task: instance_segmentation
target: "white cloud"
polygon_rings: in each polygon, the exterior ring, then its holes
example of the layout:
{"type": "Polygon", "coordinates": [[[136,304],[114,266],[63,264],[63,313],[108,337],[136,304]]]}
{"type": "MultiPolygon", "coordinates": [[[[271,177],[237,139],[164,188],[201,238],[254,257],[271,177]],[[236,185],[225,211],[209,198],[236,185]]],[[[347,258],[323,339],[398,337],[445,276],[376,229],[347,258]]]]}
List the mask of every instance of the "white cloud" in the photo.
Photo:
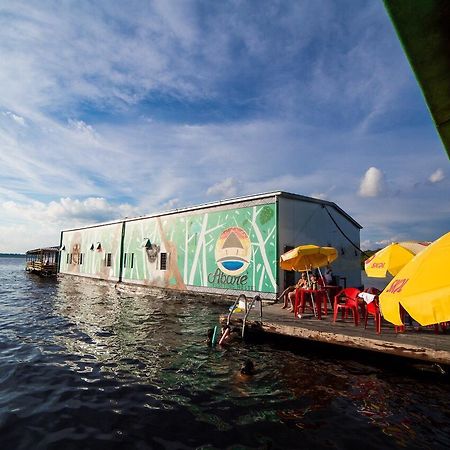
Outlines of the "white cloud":
{"type": "Polygon", "coordinates": [[[377,197],[383,192],[384,188],[384,176],[382,172],[378,168],[374,167],[370,167],[366,172],[363,177],[361,181],[358,194],[362,197],[377,197]]]}
{"type": "Polygon", "coordinates": [[[95,2],[76,7],[72,4],[16,1],[3,4],[1,13],[8,17],[0,28],[0,180],[0,226],[10,227],[4,245],[35,237],[34,247],[49,243],[43,237],[66,227],[203,203],[211,196],[221,198],[278,190],[325,198],[337,203],[361,223],[372,241],[393,234],[396,228],[422,230],[421,238],[448,222],[448,179],[437,169],[447,162],[439,144],[429,138],[432,123],[406,124],[424,103],[403,55],[381,3],[362,2],[350,9],[331,5],[324,10],[314,2],[268,2],[258,9],[251,3],[219,2],[212,8],[198,8],[198,2],[144,2],[138,8],[132,3],[95,2]],[[441,209],[435,210],[421,179],[435,171],[429,178],[441,209]],[[383,174],[401,199],[381,198],[385,183],[383,174]],[[372,197],[370,203],[355,194],[359,181],[354,175],[371,166],[358,188],[361,197],[372,197]],[[39,232],[36,218],[48,226],[39,232]],[[395,104],[400,110],[387,119],[395,104]],[[177,116],[185,106],[189,113],[177,116]]]}
{"type": "Polygon", "coordinates": [[[138,215],[137,209],[127,204],[113,205],[103,198],[89,198],[82,200],[67,198],[62,198],[58,201],[52,201],[48,203],[34,201],[27,203],[20,203],[12,201],[8,201],[1,203],[1,208],[5,216],[23,222],[31,221],[36,222],[49,222],[53,224],[71,226],[112,220],[127,216],[138,215]]]}
{"type": "Polygon", "coordinates": [[[234,197],[237,193],[238,189],[238,185],[237,181],[233,178],[229,177],[220,182],[215,184],[216,185],[210,186],[207,190],[207,195],[216,196],[220,196],[226,198],[234,197]]]}
{"type": "Polygon", "coordinates": [[[74,130],[81,135],[88,138],[88,140],[96,141],[97,135],[97,134],[93,127],[90,125],[81,120],[69,119],[68,122],[70,128],[74,130]]]}
{"type": "Polygon", "coordinates": [[[12,111],[5,111],[7,112],[2,112],[2,116],[3,115],[10,118],[18,124],[22,126],[26,126],[24,118],[11,112],[12,111]]]}
{"type": "MultiPolygon", "coordinates": [[[[180,199],[178,198],[171,198],[166,202],[161,205],[161,209],[164,211],[168,210],[172,210],[177,208],[180,206],[182,207],[186,205],[182,205],[180,199]]],[[[151,213],[150,211],[147,212],[151,213]]]]}
{"type": "Polygon", "coordinates": [[[143,212],[127,204],[113,204],[102,198],[91,197],[83,200],[68,198],[62,198],[57,201],[51,201],[47,203],[36,201],[23,202],[7,201],[0,203],[3,224],[0,224],[0,230],[4,231],[0,234],[0,252],[23,252],[29,249],[50,245],[57,245],[61,229],[71,228],[119,219],[125,217],[135,217],[143,212]]]}
{"type": "Polygon", "coordinates": [[[329,196],[325,193],[318,193],[312,192],[310,196],[317,199],[326,200],[328,197],[329,196]]]}
{"type": "Polygon", "coordinates": [[[445,177],[444,173],[442,169],[438,169],[430,175],[429,180],[432,183],[437,183],[443,181],[445,177]]]}

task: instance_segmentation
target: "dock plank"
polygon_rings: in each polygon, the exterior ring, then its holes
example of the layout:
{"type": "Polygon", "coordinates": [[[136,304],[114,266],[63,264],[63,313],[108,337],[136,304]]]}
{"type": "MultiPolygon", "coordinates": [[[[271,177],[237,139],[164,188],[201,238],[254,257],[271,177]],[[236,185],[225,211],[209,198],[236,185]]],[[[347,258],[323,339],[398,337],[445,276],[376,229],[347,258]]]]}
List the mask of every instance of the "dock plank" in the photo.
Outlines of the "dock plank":
{"type": "MultiPolygon", "coordinates": [[[[333,315],[323,316],[321,321],[311,315],[307,315],[297,320],[291,312],[281,309],[279,304],[263,306],[263,319],[260,323],[259,313],[256,309],[252,311],[247,319],[247,327],[253,332],[259,332],[276,334],[365,350],[379,352],[441,364],[450,365],[450,334],[442,333],[436,334],[432,328],[421,328],[419,332],[409,328],[404,333],[395,333],[393,325],[383,321],[381,335],[377,334],[372,320],[370,319],[366,330],[363,324],[355,326],[352,320],[333,322],[333,315]]],[[[232,314],[232,324],[238,325],[242,324],[243,313],[232,314]]]]}

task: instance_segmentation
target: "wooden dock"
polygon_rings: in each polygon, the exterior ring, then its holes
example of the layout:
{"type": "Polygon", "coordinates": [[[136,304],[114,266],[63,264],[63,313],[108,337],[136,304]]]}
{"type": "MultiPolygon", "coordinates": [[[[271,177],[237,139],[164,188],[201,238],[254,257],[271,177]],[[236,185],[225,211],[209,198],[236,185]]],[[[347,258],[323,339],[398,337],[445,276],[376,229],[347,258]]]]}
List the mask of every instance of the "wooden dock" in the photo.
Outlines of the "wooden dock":
{"type": "MultiPolygon", "coordinates": [[[[381,334],[376,333],[373,319],[369,318],[367,329],[364,329],[364,324],[355,325],[351,318],[344,321],[338,320],[334,323],[332,313],[322,317],[320,321],[312,315],[306,315],[301,319],[295,319],[293,313],[283,310],[279,304],[263,306],[263,317],[261,323],[259,311],[256,307],[249,315],[246,322],[246,333],[262,333],[279,335],[364,350],[410,358],[450,366],[450,330],[436,334],[433,328],[422,327],[418,332],[411,328],[402,333],[395,333],[393,324],[383,322],[381,334]]],[[[243,313],[233,313],[231,317],[231,325],[242,326],[243,313]]]]}

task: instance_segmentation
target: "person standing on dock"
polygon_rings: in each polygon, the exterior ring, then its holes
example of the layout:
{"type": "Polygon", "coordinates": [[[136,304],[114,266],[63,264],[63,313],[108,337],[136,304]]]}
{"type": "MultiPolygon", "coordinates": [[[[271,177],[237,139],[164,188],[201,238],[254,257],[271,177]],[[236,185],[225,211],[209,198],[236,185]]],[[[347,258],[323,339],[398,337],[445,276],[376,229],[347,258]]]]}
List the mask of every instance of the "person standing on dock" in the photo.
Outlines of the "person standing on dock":
{"type": "Polygon", "coordinates": [[[332,285],[333,283],[333,274],[330,265],[327,265],[327,266],[323,274],[323,276],[326,285],[332,285]]]}

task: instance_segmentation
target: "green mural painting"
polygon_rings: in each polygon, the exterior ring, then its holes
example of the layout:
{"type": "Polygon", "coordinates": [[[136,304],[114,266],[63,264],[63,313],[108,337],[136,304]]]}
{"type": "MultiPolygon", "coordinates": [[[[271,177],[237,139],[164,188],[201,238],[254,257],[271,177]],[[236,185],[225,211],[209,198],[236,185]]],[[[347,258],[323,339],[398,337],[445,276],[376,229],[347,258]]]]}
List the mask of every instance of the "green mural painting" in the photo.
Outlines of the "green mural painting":
{"type": "Polygon", "coordinates": [[[122,222],[72,231],[63,232],[63,245],[65,249],[61,256],[60,272],[91,276],[97,278],[122,281],[183,290],[193,286],[198,287],[227,289],[277,293],[276,273],[277,269],[276,236],[276,203],[196,213],[191,212],[131,220],[126,220],[122,245],[122,222]]]}
{"type": "Polygon", "coordinates": [[[276,204],[268,204],[257,206],[193,214],[165,216],[127,222],[123,249],[128,261],[124,261],[123,280],[138,281],[153,285],[185,289],[190,286],[257,291],[271,293],[277,291],[276,276],[277,259],[276,252],[276,204]],[[161,259],[165,264],[161,268],[161,259]]]}

